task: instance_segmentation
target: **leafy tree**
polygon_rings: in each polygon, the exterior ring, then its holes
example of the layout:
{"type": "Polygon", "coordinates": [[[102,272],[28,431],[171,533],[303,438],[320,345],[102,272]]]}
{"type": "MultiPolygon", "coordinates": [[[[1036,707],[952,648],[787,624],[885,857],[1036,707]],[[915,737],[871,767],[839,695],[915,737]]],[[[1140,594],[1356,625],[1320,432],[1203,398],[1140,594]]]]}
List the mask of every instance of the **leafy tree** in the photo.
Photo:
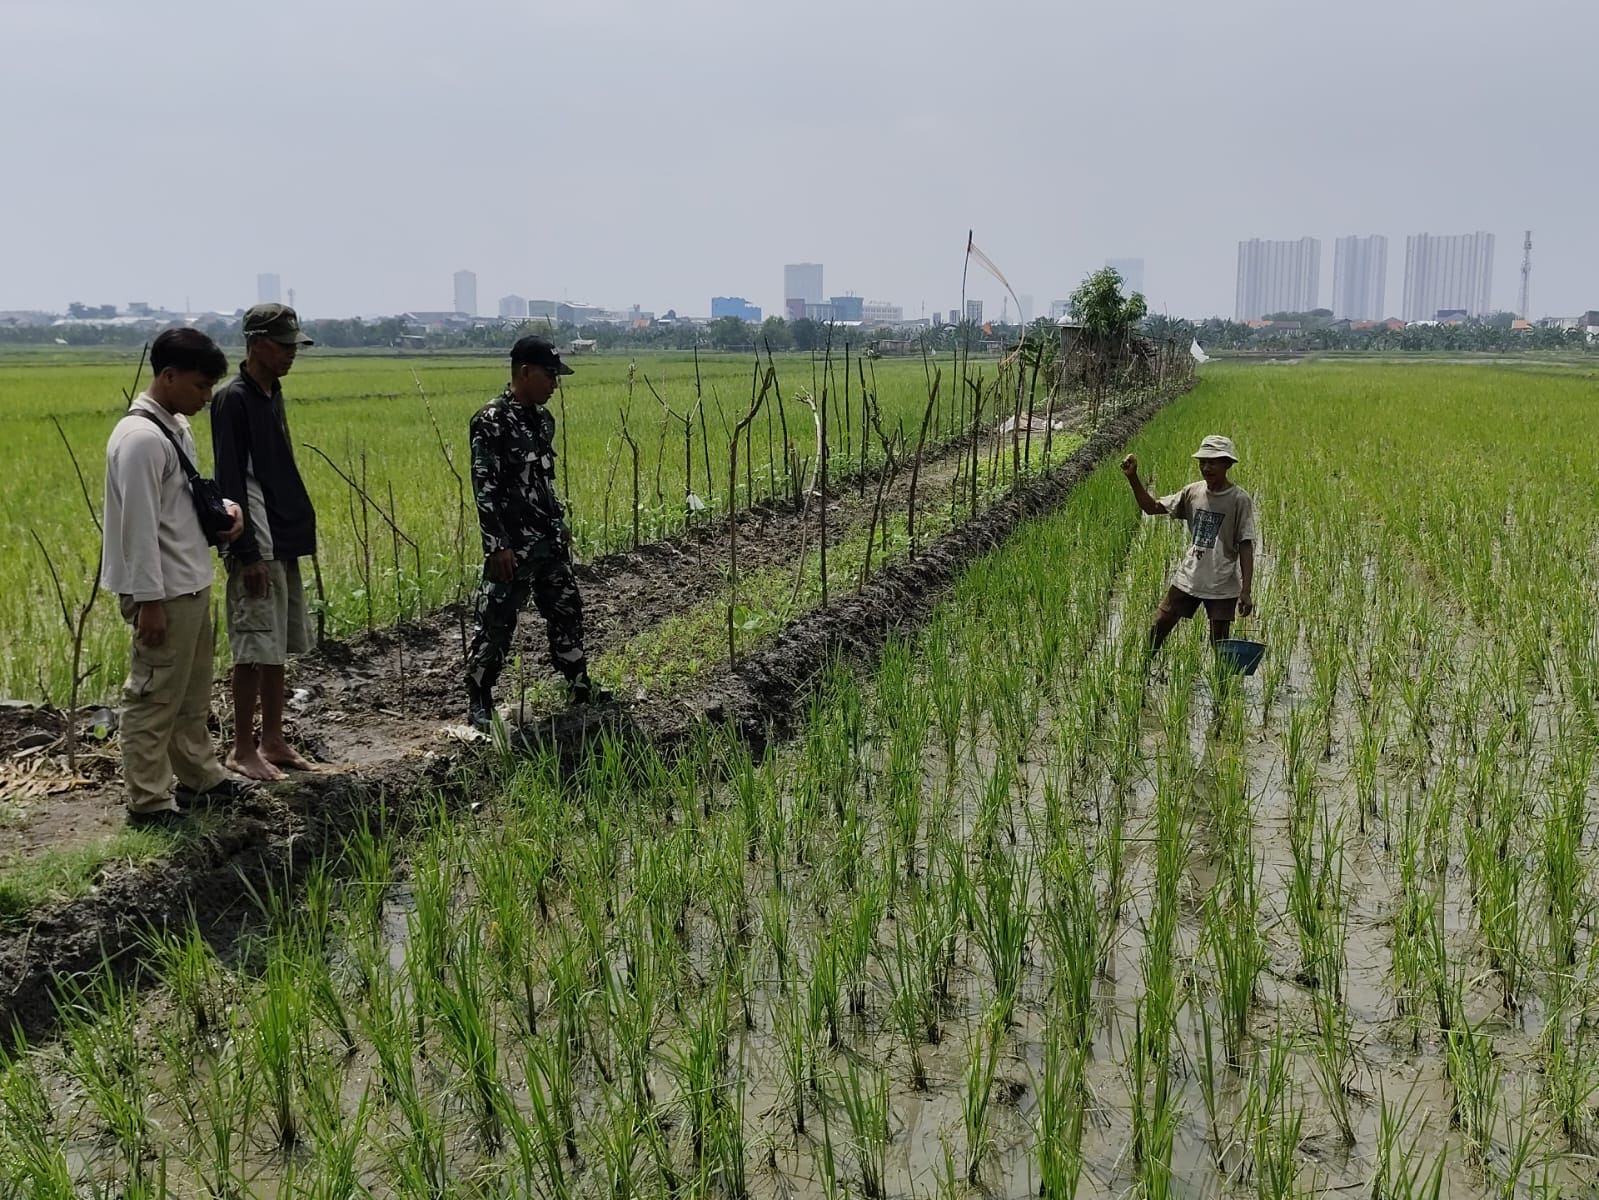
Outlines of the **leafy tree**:
{"type": "Polygon", "coordinates": [[[736,350],[749,348],[754,340],[754,327],[740,317],[724,316],[711,322],[707,330],[707,337],[712,346],[720,350],[736,350]]]}
{"type": "Polygon", "coordinates": [[[790,326],[793,348],[802,351],[816,350],[821,341],[821,328],[818,322],[807,318],[802,318],[792,322],[790,326]]]}
{"type": "Polygon", "coordinates": [[[1106,267],[1089,275],[1072,293],[1069,302],[1072,320],[1083,327],[1090,336],[1107,341],[1124,337],[1147,313],[1147,304],[1143,295],[1135,291],[1128,296],[1122,294],[1122,278],[1116,268],[1106,267]]]}
{"type": "Polygon", "coordinates": [[[767,317],[763,322],[760,331],[764,344],[769,345],[773,353],[792,349],[794,342],[793,333],[784,318],[775,315],[767,317]]]}

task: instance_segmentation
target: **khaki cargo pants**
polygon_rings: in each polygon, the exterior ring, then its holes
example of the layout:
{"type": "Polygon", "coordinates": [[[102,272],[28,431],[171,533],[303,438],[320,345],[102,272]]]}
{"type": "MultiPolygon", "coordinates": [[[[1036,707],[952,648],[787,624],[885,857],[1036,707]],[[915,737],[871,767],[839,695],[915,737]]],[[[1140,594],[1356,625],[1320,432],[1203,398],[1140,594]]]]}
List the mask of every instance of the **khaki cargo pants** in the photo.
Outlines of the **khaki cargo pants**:
{"type": "MultiPolygon", "coordinates": [[[[129,673],[125,685],[118,733],[130,811],[145,812],[176,808],[170,794],[174,773],[182,786],[200,792],[231,777],[219,761],[207,727],[213,671],[214,632],[209,589],[163,601],[167,619],[167,634],[161,646],[148,647],[132,636],[129,673]]],[[[132,623],[137,609],[130,598],[122,597],[122,616],[132,623]]]]}

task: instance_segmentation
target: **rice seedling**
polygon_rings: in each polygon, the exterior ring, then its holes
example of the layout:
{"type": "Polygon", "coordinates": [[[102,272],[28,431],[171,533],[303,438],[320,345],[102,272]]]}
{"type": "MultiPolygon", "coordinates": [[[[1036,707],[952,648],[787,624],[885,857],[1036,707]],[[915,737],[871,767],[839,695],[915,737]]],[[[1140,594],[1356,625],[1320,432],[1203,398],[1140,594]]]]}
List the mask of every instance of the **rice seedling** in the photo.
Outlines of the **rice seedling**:
{"type": "Polygon", "coordinates": [[[536,1170],[542,1170],[544,1189],[557,1200],[566,1200],[571,1194],[571,1180],[566,1159],[577,1159],[568,1124],[561,1114],[564,1102],[562,1073],[567,1069],[560,1060],[571,1061],[563,1038],[543,1035],[523,1042],[524,1074],[531,1119],[528,1123],[508,1119],[507,1124],[516,1140],[525,1178],[530,1178],[536,1170]]]}
{"type": "Polygon", "coordinates": [[[64,1068],[96,1110],[119,1154],[130,1179],[142,1182],[152,1147],[152,1130],[149,1110],[150,1090],[145,1058],[139,1047],[137,1033],[138,1008],[136,998],[117,982],[109,962],[87,984],[72,986],[62,1001],[63,1041],[67,1051],[64,1068]]]}
{"type": "MultiPolygon", "coordinates": [[[[727,1083],[730,1032],[726,1023],[726,991],[723,983],[708,989],[701,1003],[685,1017],[687,1022],[678,1040],[666,1051],[666,1059],[676,1075],[680,1101],[685,1111],[693,1159],[698,1166],[723,1163],[723,1144],[731,1126],[724,1117],[732,1102],[727,1083]]],[[[802,1078],[795,1088],[796,1132],[803,1133],[803,1096],[813,1081],[810,1057],[806,1055],[802,1078]]]]}
{"type": "Polygon", "coordinates": [[[1049,948],[1048,959],[1053,978],[1054,1010],[1057,1020],[1065,1023],[1060,1031],[1068,1046],[1087,1046],[1093,1032],[1095,1006],[1093,993],[1101,959],[1099,940],[1101,932],[1092,862],[1075,843],[1060,840],[1043,860],[1044,902],[1041,916],[1049,948]]]}
{"type": "Polygon", "coordinates": [[[848,1060],[846,1072],[837,1082],[840,1099],[850,1126],[852,1147],[861,1179],[861,1193],[869,1200],[880,1200],[885,1195],[887,1150],[889,1138],[888,1118],[889,1108],[887,1073],[873,1069],[862,1070],[852,1055],[848,1060]]]}
{"type": "Polygon", "coordinates": [[[1074,1200],[1085,1166],[1083,1138],[1088,1098],[1086,1092],[1087,1041],[1071,1036],[1071,1017],[1058,1022],[1051,1021],[1045,1035],[1042,1071],[1033,1081],[1038,1100],[1035,1118],[1035,1140],[1040,1196],[1047,1200],[1074,1200]]]}
{"type": "Polygon", "coordinates": [[[1257,983],[1269,960],[1267,946],[1261,933],[1257,870],[1250,845],[1245,841],[1240,849],[1233,851],[1226,895],[1222,895],[1222,880],[1206,895],[1202,936],[1211,961],[1225,1062],[1236,1068],[1242,1065],[1256,999],[1257,983]]]}
{"type": "Polygon", "coordinates": [[[1544,970],[1553,976],[1561,976],[1577,964],[1578,934],[1593,913],[1594,902],[1587,887],[1588,873],[1582,853],[1589,827],[1587,789],[1593,766],[1591,752],[1584,747],[1554,763],[1543,828],[1543,843],[1540,867],[1547,914],[1544,943],[1544,970]]]}
{"type": "Polygon", "coordinates": [[[1424,1114],[1419,1126],[1415,1125],[1419,1103],[1412,1094],[1396,1105],[1390,1104],[1385,1094],[1379,1097],[1379,1121],[1375,1162],[1370,1184],[1371,1200],[1438,1200],[1442,1192],[1447,1154],[1447,1144],[1428,1162],[1420,1155],[1412,1152],[1412,1147],[1423,1133],[1428,1117],[1424,1114]]]}
{"type": "Polygon", "coordinates": [[[1321,987],[1314,994],[1315,1027],[1312,1073],[1323,1100],[1344,1144],[1352,1145],[1356,1142],[1354,1113],[1351,1099],[1354,1085],[1355,1065],[1348,1010],[1337,988],[1321,987]]]}
{"type": "Polygon", "coordinates": [[[37,1197],[41,1200],[76,1200],[78,1192],[66,1149],[67,1143],[39,1073],[20,1039],[15,1057],[0,1069],[0,1165],[1,1195],[37,1197]]]}
{"type": "Polygon", "coordinates": [[[1027,903],[1030,881],[1027,866],[1014,860],[986,861],[982,867],[983,887],[968,890],[966,897],[968,922],[987,961],[993,985],[994,1010],[1004,1025],[1011,1023],[1022,981],[1031,929],[1032,916],[1027,903]]]}
{"type": "Polygon", "coordinates": [[[1543,1103],[1572,1148],[1585,1144],[1599,1108],[1599,1068],[1594,1058],[1595,1040],[1592,1021],[1583,1019],[1573,1020],[1569,1014],[1565,987],[1561,988],[1548,998],[1540,1052],[1544,1082],[1543,1103]]]}
{"type": "Polygon", "coordinates": [[[201,935],[193,921],[180,931],[169,930],[151,934],[150,941],[156,967],[196,1047],[207,1043],[222,1024],[226,1000],[222,968],[210,946],[201,935]]]}
{"type": "Polygon", "coordinates": [[[1299,1175],[1299,1153],[1303,1124],[1303,1110],[1293,1104],[1291,1092],[1286,1088],[1276,1092],[1274,1107],[1267,1112],[1268,1119],[1256,1125],[1253,1153],[1253,1172],[1256,1194],[1262,1200],[1288,1200],[1297,1194],[1299,1175]]]}
{"type": "Polygon", "coordinates": [[[469,925],[461,929],[451,954],[448,977],[435,992],[434,1001],[443,1048],[460,1075],[475,1113],[479,1136],[490,1152],[498,1148],[502,1134],[500,1115],[505,1108],[496,1017],[486,989],[488,977],[478,929],[469,925]]]}
{"type": "Polygon", "coordinates": [[[982,1167],[992,1148],[990,1126],[995,1082],[1006,1022],[999,1012],[991,1010],[974,1031],[969,1046],[962,1098],[962,1112],[966,1149],[964,1179],[971,1187],[980,1185],[982,1167]]]}
{"type": "Polygon", "coordinates": [[[1467,1148],[1468,1156],[1479,1164],[1486,1162],[1493,1143],[1496,1118],[1499,1110],[1502,1069],[1490,1037],[1481,1027],[1464,1021],[1446,1032],[1446,1073],[1453,1095],[1451,1124],[1459,1130],[1467,1148]]]}
{"type": "Polygon", "coordinates": [[[310,1050],[311,1005],[309,995],[300,988],[299,958],[285,933],[269,947],[259,986],[249,1000],[248,1041],[270,1113],[277,1145],[286,1151],[300,1143],[301,1125],[297,1100],[299,1074],[310,1050]]]}

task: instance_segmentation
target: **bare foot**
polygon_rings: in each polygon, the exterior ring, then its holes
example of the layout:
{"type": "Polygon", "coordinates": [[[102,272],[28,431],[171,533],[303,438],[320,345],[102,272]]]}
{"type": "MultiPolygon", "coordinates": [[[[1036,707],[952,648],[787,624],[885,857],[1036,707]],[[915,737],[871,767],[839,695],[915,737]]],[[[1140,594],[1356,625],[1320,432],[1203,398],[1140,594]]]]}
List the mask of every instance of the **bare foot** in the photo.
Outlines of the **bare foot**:
{"type": "Polygon", "coordinates": [[[264,781],[278,781],[287,778],[286,774],[264,758],[254,747],[247,750],[236,749],[226,759],[224,765],[230,770],[249,779],[264,781]]]}
{"type": "Polygon", "coordinates": [[[286,742],[276,743],[269,743],[263,740],[260,747],[260,755],[269,763],[277,767],[304,772],[317,772],[317,766],[306,759],[286,742]]]}

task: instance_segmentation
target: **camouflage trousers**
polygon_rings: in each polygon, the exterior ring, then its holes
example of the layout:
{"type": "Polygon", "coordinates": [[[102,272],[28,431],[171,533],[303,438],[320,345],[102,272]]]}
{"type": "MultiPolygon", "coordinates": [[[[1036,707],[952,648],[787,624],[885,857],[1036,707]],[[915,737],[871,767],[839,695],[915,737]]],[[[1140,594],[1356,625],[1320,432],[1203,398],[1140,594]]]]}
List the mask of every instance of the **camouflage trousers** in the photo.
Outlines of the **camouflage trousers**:
{"type": "Polygon", "coordinates": [[[586,671],[582,601],[566,550],[542,541],[520,558],[513,579],[501,583],[485,576],[475,599],[475,627],[466,662],[467,677],[472,686],[485,691],[492,690],[510,653],[519,614],[530,597],[547,626],[551,665],[569,682],[586,671]]]}

